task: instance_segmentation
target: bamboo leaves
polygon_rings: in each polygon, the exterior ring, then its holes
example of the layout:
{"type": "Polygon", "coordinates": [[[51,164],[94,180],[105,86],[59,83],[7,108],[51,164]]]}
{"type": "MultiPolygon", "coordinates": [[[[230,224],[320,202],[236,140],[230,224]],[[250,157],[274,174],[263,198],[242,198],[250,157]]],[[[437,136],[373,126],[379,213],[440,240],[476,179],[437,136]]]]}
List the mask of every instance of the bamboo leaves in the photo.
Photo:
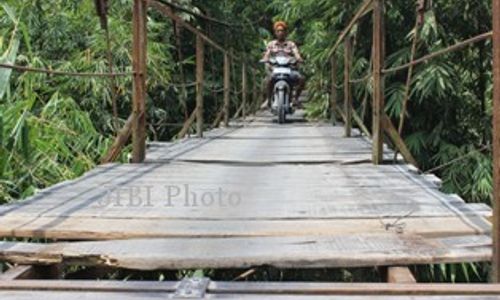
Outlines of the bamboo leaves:
{"type": "MultiPolygon", "coordinates": [[[[15,62],[20,44],[19,39],[17,36],[18,20],[16,19],[14,11],[6,4],[0,4],[0,6],[7,14],[15,25],[13,30],[11,36],[10,42],[6,50],[0,57],[0,63],[7,64],[12,64],[15,62]]],[[[9,86],[9,80],[12,73],[11,69],[4,68],[0,68],[0,100],[2,99],[7,90],[9,86]]]]}

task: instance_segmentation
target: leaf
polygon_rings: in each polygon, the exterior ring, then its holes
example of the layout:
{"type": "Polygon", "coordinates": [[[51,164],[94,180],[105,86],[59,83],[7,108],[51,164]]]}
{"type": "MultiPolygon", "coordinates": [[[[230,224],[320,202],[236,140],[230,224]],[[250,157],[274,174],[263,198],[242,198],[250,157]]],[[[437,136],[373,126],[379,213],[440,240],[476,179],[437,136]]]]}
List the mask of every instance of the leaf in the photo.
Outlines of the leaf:
{"type": "Polygon", "coordinates": [[[0,4],[0,5],[4,10],[7,14],[13,23],[14,22],[16,25],[18,21],[15,15],[15,13],[13,9],[8,5],[5,3],[0,4]]]}
{"type": "MultiPolygon", "coordinates": [[[[13,64],[16,59],[19,47],[20,42],[16,35],[17,29],[17,20],[12,9],[6,4],[1,4],[2,8],[6,11],[8,15],[11,19],[16,25],[12,33],[12,38],[6,51],[0,58],[0,63],[7,64],[13,64]]],[[[12,70],[7,68],[0,68],[0,100],[2,99],[9,85],[9,79],[12,73],[12,70]]]]}
{"type": "MultiPolygon", "coordinates": [[[[17,54],[19,47],[19,41],[18,39],[14,39],[8,49],[4,56],[0,58],[0,63],[8,64],[12,64],[15,62],[17,54]]],[[[0,68],[0,100],[1,100],[8,88],[9,84],[9,80],[12,73],[12,69],[4,68],[0,68]]]]}

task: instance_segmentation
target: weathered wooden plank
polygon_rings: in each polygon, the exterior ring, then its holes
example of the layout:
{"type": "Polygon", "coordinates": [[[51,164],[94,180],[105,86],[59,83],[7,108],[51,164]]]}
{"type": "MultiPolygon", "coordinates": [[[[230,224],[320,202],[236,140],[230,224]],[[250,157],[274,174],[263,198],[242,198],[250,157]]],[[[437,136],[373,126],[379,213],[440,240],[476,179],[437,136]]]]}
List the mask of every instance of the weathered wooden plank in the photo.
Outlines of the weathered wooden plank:
{"type": "Polygon", "coordinates": [[[137,239],[94,242],[83,242],[43,244],[0,242],[0,258],[13,263],[34,264],[50,264],[57,263],[106,266],[143,270],[212,268],[236,268],[267,265],[284,268],[355,267],[398,265],[487,261],[491,259],[491,240],[489,236],[452,237],[444,239],[427,239],[412,235],[384,234],[351,235],[328,237],[282,237],[186,239],[137,239]],[[148,249],[146,254],[143,249],[148,249]]]}
{"type": "Polygon", "coordinates": [[[311,236],[371,233],[380,234],[390,232],[403,232],[409,234],[417,234],[424,237],[444,237],[461,235],[488,234],[488,230],[476,230],[459,218],[408,218],[398,221],[394,218],[381,220],[377,219],[303,220],[201,220],[194,219],[188,220],[137,218],[99,218],[71,217],[67,218],[55,217],[51,218],[47,217],[28,218],[24,217],[0,218],[0,236],[19,237],[30,237],[69,240],[99,240],[141,238],[159,238],[182,237],[192,238],[207,237],[243,237],[276,236],[311,236]]]}

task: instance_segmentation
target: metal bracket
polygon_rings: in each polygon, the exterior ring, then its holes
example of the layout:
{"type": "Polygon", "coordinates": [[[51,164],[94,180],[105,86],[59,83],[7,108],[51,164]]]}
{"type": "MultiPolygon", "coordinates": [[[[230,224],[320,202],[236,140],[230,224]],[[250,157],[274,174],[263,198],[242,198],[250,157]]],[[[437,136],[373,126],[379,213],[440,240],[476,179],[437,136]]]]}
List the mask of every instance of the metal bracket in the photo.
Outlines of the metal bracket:
{"type": "Polygon", "coordinates": [[[203,277],[195,277],[193,278],[185,278],[181,281],[179,283],[173,296],[174,298],[195,299],[199,299],[204,298],[208,285],[210,281],[209,278],[203,277]]]}

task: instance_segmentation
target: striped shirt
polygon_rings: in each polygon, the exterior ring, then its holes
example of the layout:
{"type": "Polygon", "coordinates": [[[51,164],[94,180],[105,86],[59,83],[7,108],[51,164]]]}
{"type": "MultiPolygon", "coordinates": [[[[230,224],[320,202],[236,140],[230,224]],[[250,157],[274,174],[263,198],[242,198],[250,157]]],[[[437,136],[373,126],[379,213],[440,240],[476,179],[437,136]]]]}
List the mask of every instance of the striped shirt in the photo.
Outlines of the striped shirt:
{"type": "Polygon", "coordinates": [[[284,53],[285,55],[292,56],[298,59],[300,58],[299,50],[295,43],[291,41],[289,41],[279,42],[278,40],[274,40],[268,43],[265,56],[269,58],[270,56],[274,57],[275,56],[279,53],[284,53]]]}

